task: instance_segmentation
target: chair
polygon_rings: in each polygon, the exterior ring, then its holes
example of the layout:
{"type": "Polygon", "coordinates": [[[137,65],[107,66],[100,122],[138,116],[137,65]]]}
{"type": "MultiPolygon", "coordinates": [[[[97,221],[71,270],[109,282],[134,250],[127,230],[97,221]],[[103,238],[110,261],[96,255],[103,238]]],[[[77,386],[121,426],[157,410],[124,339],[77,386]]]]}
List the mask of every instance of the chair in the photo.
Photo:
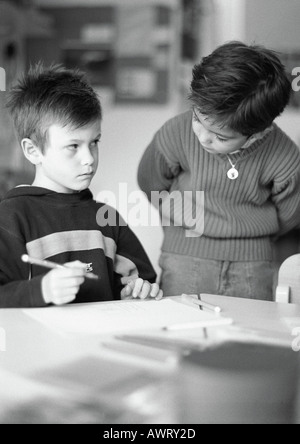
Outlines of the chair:
{"type": "Polygon", "coordinates": [[[275,301],[281,303],[296,303],[300,304],[300,254],[297,254],[290,257],[284,261],[279,270],[278,281],[278,285],[276,289],[276,294],[275,301]]]}

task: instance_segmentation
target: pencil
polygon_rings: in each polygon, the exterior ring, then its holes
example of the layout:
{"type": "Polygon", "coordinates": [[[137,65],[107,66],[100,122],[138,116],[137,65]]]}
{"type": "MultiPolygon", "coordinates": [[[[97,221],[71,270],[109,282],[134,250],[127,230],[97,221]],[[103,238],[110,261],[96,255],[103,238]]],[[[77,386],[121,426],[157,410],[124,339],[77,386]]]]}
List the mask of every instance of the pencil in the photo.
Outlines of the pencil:
{"type": "Polygon", "coordinates": [[[211,304],[204,302],[200,300],[193,300],[193,304],[194,303],[199,306],[207,309],[210,310],[214,311],[216,313],[221,313],[222,309],[218,306],[215,306],[211,304]]]}
{"type": "Polygon", "coordinates": [[[205,302],[201,300],[193,298],[188,296],[190,295],[184,294],[181,296],[186,300],[194,304],[207,309],[215,312],[216,313],[221,313],[222,311],[222,309],[218,306],[213,305],[205,302]]]}
{"type": "MultiPolygon", "coordinates": [[[[66,266],[49,261],[45,260],[36,259],[25,254],[21,256],[22,262],[27,263],[51,269],[67,268],[66,266]]],[[[100,278],[99,277],[92,273],[86,273],[85,277],[89,279],[97,280],[100,278]]]]}

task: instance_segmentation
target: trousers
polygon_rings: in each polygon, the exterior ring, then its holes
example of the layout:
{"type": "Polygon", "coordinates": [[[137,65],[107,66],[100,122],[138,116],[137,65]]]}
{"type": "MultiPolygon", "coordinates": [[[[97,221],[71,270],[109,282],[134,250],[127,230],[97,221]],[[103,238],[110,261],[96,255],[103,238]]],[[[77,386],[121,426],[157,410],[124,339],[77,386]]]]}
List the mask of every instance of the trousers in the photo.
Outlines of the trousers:
{"type": "Polygon", "coordinates": [[[210,260],[168,253],[162,253],[159,262],[162,271],[160,284],[165,296],[176,296],[184,293],[189,294],[197,294],[204,293],[236,297],[269,301],[274,301],[274,279],[277,268],[275,262],[269,261],[245,262],[237,262],[210,260]]]}

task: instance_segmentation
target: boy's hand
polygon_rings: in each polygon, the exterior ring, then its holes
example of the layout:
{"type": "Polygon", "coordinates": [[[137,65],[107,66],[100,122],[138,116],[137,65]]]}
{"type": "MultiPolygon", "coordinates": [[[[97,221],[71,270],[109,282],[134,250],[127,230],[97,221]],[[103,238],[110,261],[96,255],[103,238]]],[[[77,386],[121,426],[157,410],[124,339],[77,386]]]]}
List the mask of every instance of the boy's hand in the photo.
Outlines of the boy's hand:
{"type": "Polygon", "coordinates": [[[61,268],[52,270],[42,279],[42,292],[44,300],[47,304],[62,305],[67,304],[75,300],[80,287],[85,282],[86,265],[79,261],[65,264],[65,268],[61,268]]]}
{"type": "Polygon", "coordinates": [[[160,289],[158,284],[152,284],[149,282],[137,277],[138,276],[134,276],[129,278],[123,278],[122,281],[123,284],[127,284],[121,293],[121,299],[139,298],[141,299],[154,298],[157,300],[161,300],[163,297],[163,291],[160,289]]]}

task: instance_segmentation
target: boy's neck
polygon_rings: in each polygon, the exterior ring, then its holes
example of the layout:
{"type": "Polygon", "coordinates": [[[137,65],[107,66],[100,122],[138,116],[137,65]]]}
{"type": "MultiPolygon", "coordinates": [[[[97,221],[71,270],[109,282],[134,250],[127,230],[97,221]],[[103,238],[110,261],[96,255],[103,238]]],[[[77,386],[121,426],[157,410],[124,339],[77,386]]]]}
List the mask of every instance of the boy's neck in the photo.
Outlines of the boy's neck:
{"type": "Polygon", "coordinates": [[[75,190],[70,190],[57,184],[50,180],[45,177],[40,178],[38,174],[36,174],[35,178],[32,184],[33,187],[37,187],[47,189],[54,192],[64,194],[76,194],[79,192],[75,190]]]}

